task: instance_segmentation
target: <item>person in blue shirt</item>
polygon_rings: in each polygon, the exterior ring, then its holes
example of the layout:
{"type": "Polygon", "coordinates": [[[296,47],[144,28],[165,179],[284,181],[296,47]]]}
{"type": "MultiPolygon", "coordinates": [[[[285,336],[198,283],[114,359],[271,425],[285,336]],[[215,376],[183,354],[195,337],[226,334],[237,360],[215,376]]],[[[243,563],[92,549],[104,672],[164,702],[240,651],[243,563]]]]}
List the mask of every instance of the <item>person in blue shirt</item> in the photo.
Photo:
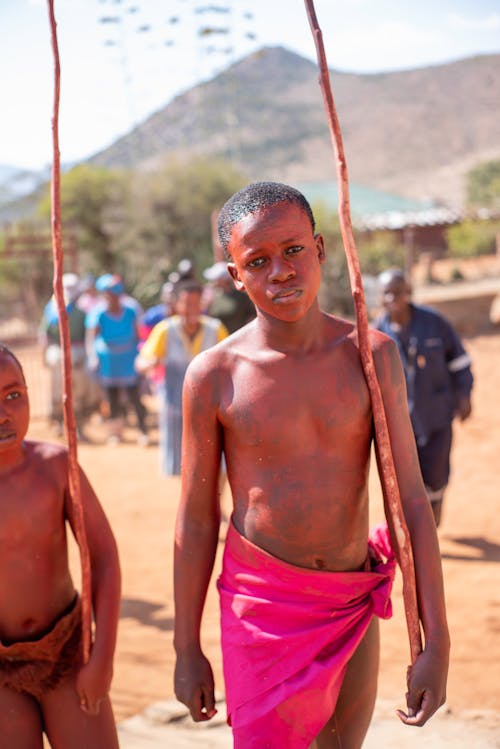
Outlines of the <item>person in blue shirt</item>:
{"type": "Polygon", "coordinates": [[[455,416],[464,422],[471,415],[471,394],[473,383],[470,359],[457,333],[449,322],[435,310],[412,303],[410,286],[403,271],[397,267],[382,272],[378,278],[385,313],[374,322],[374,327],[390,336],[397,344],[405,372],[409,410],[416,442],[421,471],[434,515],[436,526],[440,524],[442,511],[443,497],[450,477],[450,456],[452,441],[452,426],[455,416]]]}
{"type": "Polygon", "coordinates": [[[139,434],[138,440],[139,444],[147,445],[149,441],[146,423],[146,410],[141,400],[139,388],[139,376],[134,367],[134,362],[138,352],[139,335],[138,330],[138,321],[139,315],[136,308],[123,299],[124,288],[120,277],[112,274],[105,274],[96,281],[96,289],[104,296],[104,303],[88,313],[86,318],[87,336],[87,345],[90,367],[96,371],[109,407],[109,430],[108,443],[113,444],[121,441],[124,422],[124,412],[121,396],[123,392],[135,412],[139,434]]]}

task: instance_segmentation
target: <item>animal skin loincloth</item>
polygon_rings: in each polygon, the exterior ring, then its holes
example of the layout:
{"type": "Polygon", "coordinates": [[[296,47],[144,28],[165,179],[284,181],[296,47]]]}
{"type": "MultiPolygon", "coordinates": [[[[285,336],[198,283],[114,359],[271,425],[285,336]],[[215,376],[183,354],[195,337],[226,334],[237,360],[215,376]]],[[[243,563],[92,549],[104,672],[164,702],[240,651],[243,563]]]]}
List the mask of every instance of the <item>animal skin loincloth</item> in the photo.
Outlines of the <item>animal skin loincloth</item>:
{"type": "Polygon", "coordinates": [[[21,692],[26,692],[39,699],[49,690],[53,689],[63,679],[78,668],[82,661],[81,634],[81,605],[80,598],[76,596],[70,607],[64,612],[47,633],[37,639],[17,642],[7,645],[0,642],[0,685],[21,692]]]}
{"type": "Polygon", "coordinates": [[[392,614],[390,593],[395,572],[395,560],[386,526],[379,528],[370,536],[369,549],[370,568],[366,571],[338,572],[300,568],[278,559],[247,540],[230,523],[225,547],[222,573],[218,581],[221,605],[222,644],[228,720],[233,730],[234,746],[249,749],[292,747],[298,749],[307,748],[333,713],[348,663],[366,632],[373,615],[388,619],[392,614]]]}

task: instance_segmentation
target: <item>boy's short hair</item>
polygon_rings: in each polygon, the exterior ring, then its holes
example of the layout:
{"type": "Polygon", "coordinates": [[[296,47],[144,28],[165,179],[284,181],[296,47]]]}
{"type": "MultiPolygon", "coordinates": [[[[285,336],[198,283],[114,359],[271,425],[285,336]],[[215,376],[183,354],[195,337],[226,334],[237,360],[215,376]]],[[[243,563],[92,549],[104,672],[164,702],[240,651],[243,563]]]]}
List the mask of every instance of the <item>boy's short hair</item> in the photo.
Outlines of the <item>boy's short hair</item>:
{"type": "Polygon", "coordinates": [[[256,182],[248,185],[233,195],[225,204],[220,211],[218,219],[218,236],[226,257],[229,258],[228,248],[230,241],[233,226],[247,215],[272,206],[285,201],[298,206],[304,211],[310,220],[313,232],[315,231],[315,220],[309,203],[303,194],[296,189],[283,183],[273,182],[256,182]]]}
{"type": "Polygon", "coordinates": [[[25,381],[25,377],[23,368],[19,360],[10,348],[4,344],[0,342],[0,354],[4,354],[11,357],[20,369],[24,381],[25,381]]]}

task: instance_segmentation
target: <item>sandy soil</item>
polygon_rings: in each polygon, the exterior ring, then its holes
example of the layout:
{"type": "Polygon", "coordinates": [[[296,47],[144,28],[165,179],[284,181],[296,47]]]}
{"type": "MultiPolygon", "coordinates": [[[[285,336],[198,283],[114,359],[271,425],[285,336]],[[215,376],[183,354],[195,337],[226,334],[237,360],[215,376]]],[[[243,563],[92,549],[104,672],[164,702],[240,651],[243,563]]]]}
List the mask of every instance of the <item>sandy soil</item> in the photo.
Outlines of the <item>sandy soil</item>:
{"type": "MultiPolygon", "coordinates": [[[[500,334],[469,339],[467,346],[473,358],[476,381],[473,416],[465,425],[457,424],[453,458],[453,476],[446,501],[443,525],[440,534],[452,644],[452,655],[447,706],[454,712],[469,710],[500,710],[498,667],[500,624],[500,514],[498,510],[498,457],[500,449],[500,421],[498,417],[498,370],[500,359],[500,334]]],[[[114,447],[104,445],[102,427],[94,424],[91,430],[96,443],[79,447],[79,457],[101,499],[112,524],[119,545],[123,574],[123,599],[112,696],[117,720],[121,720],[142,710],[149,704],[172,696],[173,651],[172,646],[173,605],[172,592],[172,536],[179,486],[179,480],[160,478],[158,470],[158,450],[154,444],[146,448],[135,445],[135,430],[131,427],[127,434],[130,442],[114,447]]],[[[395,707],[404,705],[405,671],[409,656],[399,577],[394,596],[395,613],[392,621],[382,623],[382,657],[378,695],[395,707]]],[[[222,690],[216,594],[212,585],[208,599],[203,627],[204,646],[214,665],[218,689],[222,690]]],[[[371,475],[372,520],[376,523],[382,517],[380,492],[376,475],[371,475]]],[[[34,421],[30,434],[33,438],[50,437],[42,421],[34,421]]],[[[77,574],[77,555],[72,547],[72,563],[77,574]]]]}

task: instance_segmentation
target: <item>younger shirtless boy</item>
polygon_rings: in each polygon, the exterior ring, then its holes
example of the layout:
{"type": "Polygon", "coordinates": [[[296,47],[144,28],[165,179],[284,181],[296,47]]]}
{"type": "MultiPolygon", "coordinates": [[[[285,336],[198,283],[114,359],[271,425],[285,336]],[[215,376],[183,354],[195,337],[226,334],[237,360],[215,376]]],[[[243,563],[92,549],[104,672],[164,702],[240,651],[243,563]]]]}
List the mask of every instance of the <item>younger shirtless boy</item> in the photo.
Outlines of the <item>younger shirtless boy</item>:
{"type": "Polygon", "coordinates": [[[74,530],[73,512],[68,491],[68,461],[66,449],[58,445],[25,440],[29,422],[29,403],[27,389],[21,365],[10,350],[0,344],[0,711],[1,749],[42,749],[44,731],[53,749],[118,749],[117,735],[109,696],[120,600],[120,574],[117,549],[110,527],[96,496],[83,472],[80,476],[85,523],[92,573],[92,600],[95,617],[95,636],[88,665],[81,665],[81,605],[72,581],[68,565],[66,520],[74,530]]]}
{"type": "MultiPolygon", "coordinates": [[[[226,203],[219,216],[219,238],[229,258],[228,268],[237,289],[246,291],[257,309],[257,319],[193,360],[185,379],[181,501],[177,519],[175,553],[175,645],[177,656],[175,687],[177,697],[188,706],[195,721],[207,720],[215,714],[213,674],[200,645],[200,622],[218,543],[220,510],[217,481],[220,458],[224,452],[233,500],[233,513],[225,544],[223,568],[218,584],[221,600],[223,661],[229,720],[237,749],[332,747],[359,749],[366,734],[375,703],[379,653],[378,616],[390,617],[390,593],[395,559],[384,532],[369,540],[367,483],[373,428],[370,400],[361,366],[355,326],[320,310],[317,299],[325,253],[322,235],[316,233],[311,209],[300,192],[279,183],[255,183],[243,189],[226,203]]],[[[406,404],[405,383],[397,350],[388,336],[372,331],[370,336],[385,406],[404,511],[414,549],[419,605],[426,644],[408,678],[407,712],[398,711],[402,722],[422,726],[445,700],[449,645],[440,559],[435,527],[421,477],[406,404]]]]}

